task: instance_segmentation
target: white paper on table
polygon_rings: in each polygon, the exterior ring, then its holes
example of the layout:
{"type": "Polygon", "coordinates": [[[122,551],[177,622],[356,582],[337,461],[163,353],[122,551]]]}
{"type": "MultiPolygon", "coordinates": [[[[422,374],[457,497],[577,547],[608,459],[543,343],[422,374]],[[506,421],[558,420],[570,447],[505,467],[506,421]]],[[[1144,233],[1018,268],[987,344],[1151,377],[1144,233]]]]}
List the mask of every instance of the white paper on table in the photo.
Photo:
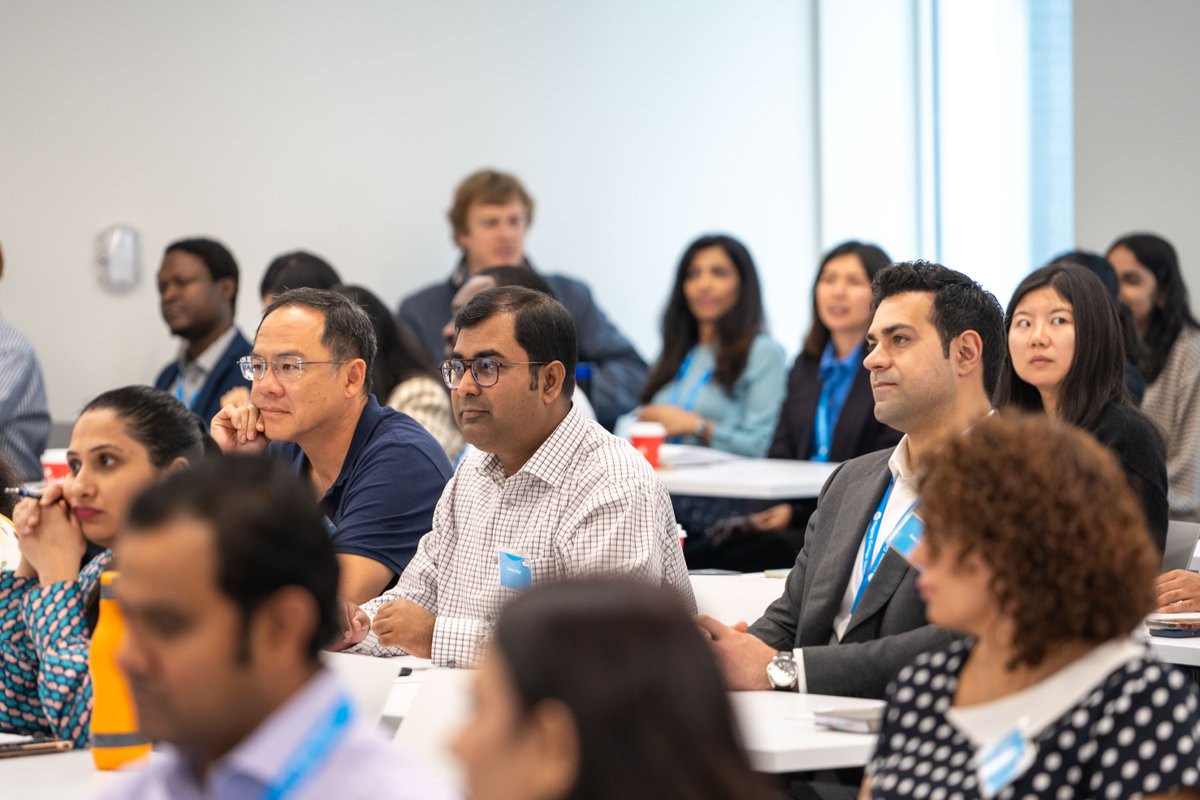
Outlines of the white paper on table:
{"type": "Polygon", "coordinates": [[[692,445],[663,443],[660,447],[659,458],[661,464],[675,468],[680,468],[710,465],[743,459],[739,456],[709,447],[692,445]]]}
{"type": "Polygon", "coordinates": [[[448,749],[449,742],[471,718],[471,686],[476,672],[470,669],[431,669],[425,671],[420,686],[410,707],[400,724],[393,741],[430,766],[453,785],[462,786],[462,771],[448,749]]]}
{"type": "Polygon", "coordinates": [[[1146,621],[1186,622],[1200,621],[1200,612],[1153,612],[1146,616],[1146,621]]]}
{"type": "Polygon", "coordinates": [[[397,659],[379,658],[367,655],[322,651],[321,660],[337,677],[350,696],[351,701],[361,718],[377,723],[380,719],[402,664],[397,659]]]}

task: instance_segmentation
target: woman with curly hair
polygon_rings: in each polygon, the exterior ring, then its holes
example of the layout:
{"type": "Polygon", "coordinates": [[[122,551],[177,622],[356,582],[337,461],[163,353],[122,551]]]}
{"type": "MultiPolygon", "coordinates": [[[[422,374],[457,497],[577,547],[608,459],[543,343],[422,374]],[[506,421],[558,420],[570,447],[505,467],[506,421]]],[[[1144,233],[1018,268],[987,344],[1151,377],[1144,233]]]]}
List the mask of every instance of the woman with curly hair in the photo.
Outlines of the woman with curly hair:
{"type": "Polygon", "coordinates": [[[1160,438],[1149,420],[1131,403],[1125,381],[1125,354],[1117,307],[1098,277],[1085,267],[1058,261],[1031,273],[1016,288],[1005,312],[1009,358],[996,390],[995,405],[1045,413],[1086,430],[1117,454],[1131,485],[1141,499],[1149,528],[1160,550],[1164,547],[1168,520],[1167,473],[1160,438]]]}
{"type": "Polygon", "coordinates": [[[889,689],[883,727],[860,797],[937,797],[950,792],[962,797],[1200,797],[1200,718],[1196,693],[1181,672],[1155,662],[1129,635],[1154,604],[1153,581],[1159,562],[1137,500],[1112,452],[1078,429],[1043,415],[998,416],[985,420],[929,457],[917,482],[924,533],[912,556],[923,572],[917,583],[931,622],[967,635],[946,648],[921,655],[899,672],[889,689]]]}

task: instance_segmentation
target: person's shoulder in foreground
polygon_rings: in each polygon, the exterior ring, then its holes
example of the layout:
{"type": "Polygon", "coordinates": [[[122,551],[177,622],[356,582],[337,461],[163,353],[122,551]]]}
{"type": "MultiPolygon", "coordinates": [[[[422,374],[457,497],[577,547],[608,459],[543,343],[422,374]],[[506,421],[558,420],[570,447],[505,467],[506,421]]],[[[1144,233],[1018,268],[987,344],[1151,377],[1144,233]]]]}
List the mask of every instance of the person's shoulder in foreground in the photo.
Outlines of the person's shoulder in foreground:
{"type": "Polygon", "coordinates": [[[1086,796],[1133,797],[1200,786],[1200,703],[1185,674],[1148,656],[1141,646],[1127,641],[1111,641],[1067,669],[1019,695],[990,703],[998,717],[966,708],[958,711],[950,705],[958,687],[958,676],[975,642],[969,637],[921,655],[899,671],[889,689],[879,745],[867,769],[873,797],[908,797],[915,788],[927,792],[931,783],[944,789],[955,784],[971,790],[979,778],[967,767],[978,746],[976,738],[1000,724],[1006,710],[1026,713],[1017,726],[1029,732],[1034,761],[1013,779],[1011,796],[1046,796],[1065,785],[1083,789],[1086,796]],[[915,763],[904,758],[920,752],[915,763]]]}
{"type": "Polygon", "coordinates": [[[136,703],[141,735],[170,747],[116,797],[226,798],[451,797],[427,769],[391,748],[354,709],[349,693],[321,665],[317,654],[338,632],[342,617],[337,598],[338,560],[307,486],[284,465],[268,459],[212,457],[186,474],[176,473],[137,498],[116,551],[122,571],[114,593],[126,620],[126,637],[116,656],[136,703]]]}
{"type": "Polygon", "coordinates": [[[210,769],[202,785],[196,778],[196,763],[181,750],[164,744],[146,766],[104,796],[105,800],[167,798],[174,800],[209,797],[225,799],[279,797],[278,791],[294,780],[289,800],[336,798],[343,800],[448,800],[462,796],[426,765],[386,739],[379,730],[351,712],[323,753],[320,736],[331,717],[327,712],[344,701],[344,693],[333,673],[319,672],[295,698],[266,721],[224,759],[210,769]]]}

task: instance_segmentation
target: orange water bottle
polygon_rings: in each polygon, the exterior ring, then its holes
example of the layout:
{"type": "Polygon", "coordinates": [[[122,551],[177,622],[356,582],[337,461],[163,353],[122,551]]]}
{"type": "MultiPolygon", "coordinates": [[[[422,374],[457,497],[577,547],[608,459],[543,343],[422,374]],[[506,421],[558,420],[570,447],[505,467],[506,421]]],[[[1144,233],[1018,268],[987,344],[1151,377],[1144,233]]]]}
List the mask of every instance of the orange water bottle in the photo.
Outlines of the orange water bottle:
{"type": "Polygon", "coordinates": [[[105,570],[100,577],[100,609],[98,622],[91,640],[89,661],[93,698],[93,705],[90,727],[90,745],[97,768],[106,770],[119,768],[149,754],[152,746],[139,735],[136,707],[126,677],[116,663],[116,651],[124,632],[124,619],[113,595],[113,585],[119,573],[105,570]]]}

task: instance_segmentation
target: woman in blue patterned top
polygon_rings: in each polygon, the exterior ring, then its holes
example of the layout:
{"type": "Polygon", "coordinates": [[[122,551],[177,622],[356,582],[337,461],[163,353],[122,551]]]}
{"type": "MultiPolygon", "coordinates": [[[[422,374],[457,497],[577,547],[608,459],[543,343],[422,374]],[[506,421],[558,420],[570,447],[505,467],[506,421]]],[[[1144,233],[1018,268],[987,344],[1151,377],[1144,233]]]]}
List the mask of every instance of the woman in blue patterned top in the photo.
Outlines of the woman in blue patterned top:
{"type": "Polygon", "coordinates": [[[708,235],[695,240],[682,255],[663,320],[663,350],[642,391],[643,406],[636,413],[638,420],[662,423],[669,438],[748,456],[765,457],[785,393],[785,361],[783,348],[765,333],[762,304],[757,271],[748,250],[741,242],[727,235],[708,235]]]}
{"type": "Polygon", "coordinates": [[[1044,414],[990,417],[931,454],[919,479],[920,514],[926,529],[912,556],[923,572],[917,581],[929,622],[967,634],[948,647],[927,653],[899,671],[889,689],[882,730],[861,793],[862,798],[1121,798],[1200,795],[1200,716],[1196,692],[1181,672],[1156,661],[1130,634],[1154,605],[1153,581],[1160,561],[1138,501],[1113,453],[1084,431],[1044,414]]]}
{"type": "Polygon", "coordinates": [[[87,405],[74,426],[67,454],[71,473],[61,485],[48,486],[40,500],[24,499],[13,512],[22,559],[15,570],[0,572],[0,659],[3,668],[0,695],[0,732],[46,735],[86,745],[91,706],[91,688],[87,662],[91,631],[95,624],[99,573],[112,565],[112,546],[134,497],[161,475],[202,457],[207,436],[202,421],[168,393],[146,386],[130,386],[104,393],[87,405]],[[89,543],[105,549],[89,560],[84,560],[89,543]]]}

